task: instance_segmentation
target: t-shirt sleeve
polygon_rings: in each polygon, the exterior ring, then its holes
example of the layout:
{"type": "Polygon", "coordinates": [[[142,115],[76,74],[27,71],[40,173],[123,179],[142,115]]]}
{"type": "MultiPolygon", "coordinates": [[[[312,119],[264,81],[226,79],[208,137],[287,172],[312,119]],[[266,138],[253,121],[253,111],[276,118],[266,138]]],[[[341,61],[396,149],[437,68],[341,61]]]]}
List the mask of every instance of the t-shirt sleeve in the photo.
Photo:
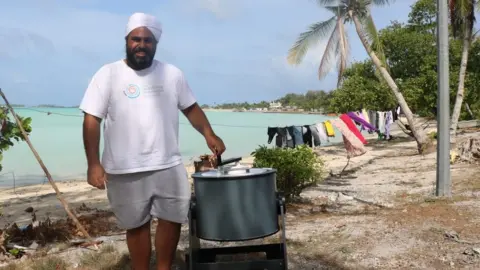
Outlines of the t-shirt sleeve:
{"type": "Polygon", "coordinates": [[[194,104],[196,100],[191,89],[190,89],[189,85],[184,76],[183,72],[180,72],[180,74],[177,83],[177,91],[178,103],[177,105],[179,110],[183,110],[189,107],[194,104]]]}
{"type": "Polygon", "coordinates": [[[86,113],[97,117],[102,119],[106,117],[109,100],[109,95],[110,87],[108,83],[110,74],[109,70],[105,67],[102,67],[93,77],[90,82],[85,92],[79,109],[86,113]]]}

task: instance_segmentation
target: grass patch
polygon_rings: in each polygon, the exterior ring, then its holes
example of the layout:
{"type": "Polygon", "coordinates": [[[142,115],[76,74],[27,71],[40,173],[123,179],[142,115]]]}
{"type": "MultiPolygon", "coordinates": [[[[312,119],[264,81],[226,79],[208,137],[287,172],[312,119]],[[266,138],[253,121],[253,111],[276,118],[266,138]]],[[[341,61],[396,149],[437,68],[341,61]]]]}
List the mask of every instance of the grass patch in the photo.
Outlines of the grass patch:
{"type": "Polygon", "coordinates": [[[39,259],[28,259],[27,261],[19,262],[13,262],[1,269],[8,270],[68,270],[68,265],[63,259],[56,257],[46,257],[39,259]]]}
{"type": "Polygon", "coordinates": [[[67,268],[67,263],[63,260],[57,257],[48,257],[40,259],[36,260],[33,260],[32,263],[31,269],[34,270],[66,270],[67,268]]]}
{"type": "Polygon", "coordinates": [[[130,268],[129,258],[127,254],[121,254],[114,246],[110,245],[105,245],[98,251],[91,251],[84,253],[80,260],[80,267],[85,269],[108,270],[125,270],[130,268]]]}

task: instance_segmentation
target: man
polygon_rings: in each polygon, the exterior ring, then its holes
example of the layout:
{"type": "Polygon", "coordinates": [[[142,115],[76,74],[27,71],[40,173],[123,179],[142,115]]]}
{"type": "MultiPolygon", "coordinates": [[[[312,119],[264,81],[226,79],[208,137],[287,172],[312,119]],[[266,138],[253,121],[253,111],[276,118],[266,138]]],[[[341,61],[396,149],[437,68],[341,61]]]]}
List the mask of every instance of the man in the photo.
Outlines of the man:
{"type": "Polygon", "coordinates": [[[222,154],[225,150],[225,146],[221,139],[215,135],[204,113],[197,103],[181,70],[171,65],[154,60],[157,45],[162,32],[161,26],[153,16],[142,13],[135,13],[129,19],[126,31],[126,59],[105,65],[99,69],[92,79],[86,91],[80,106],[84,113],[83,135],[88,165],[88,184],[101,189],[107,188],[108,199],[121,227],[127,230],[127,243],[131,258],[133,270],[148,270],[151,252],[150,222],[152,217],[158,219],[155,238],[155,246],[157,254],[157,270],[170,270],[179,239],[181,224],[187,222],[190,197],[190,188],[179,150],[178,141],[179,109],[186,116],[194,128],[204,136],[206,143],[213,153],[222,154]],[[104,149],[101,163],[99,157],[100,123],[104,119],[104,149]]]}

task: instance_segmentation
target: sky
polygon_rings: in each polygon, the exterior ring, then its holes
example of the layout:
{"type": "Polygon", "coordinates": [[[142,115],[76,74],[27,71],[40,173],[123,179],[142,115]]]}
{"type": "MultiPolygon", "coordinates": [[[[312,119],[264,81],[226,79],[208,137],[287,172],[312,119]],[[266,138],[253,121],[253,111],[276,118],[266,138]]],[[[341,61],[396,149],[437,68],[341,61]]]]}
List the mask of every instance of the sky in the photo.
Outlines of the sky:
{"type": "MultiPolygon", "coordinates": [[[[310,24],[332,17],[313,0],[140,0],[133,1],[113,0],[17,0],[3,2],[0,11],[0,86],[9,99],[10,103],[30,105],[49,104],[68,106],[78,105],[93,74],[103,65],[124,58],[124,31],[129,16],[135,12],[145,12],[156,16],[163,26],[163,33],[157,48],[156,59],[175,65],[183,71],[199,103],[204,104],[235,102],[253,102],[274,100],[288,93],[304,93],[308,90],[333,90],[336,84],[335,68],[324,80],[318,80],[317,69],[323,54],[325,42],[321,42],[308,53],[303,63],[297,66],[288,65],[286,59],[288,51],[300,33],[306,30],[310,24]]],[[[398,0],[390,6],[372,9],[374,20],[380,30],[394,20],[406,22],[413,0],[398,0]]],[[[351,60],[364,60],[367,56],[351,25],[348,29],[351,51],[351,60]]]]}

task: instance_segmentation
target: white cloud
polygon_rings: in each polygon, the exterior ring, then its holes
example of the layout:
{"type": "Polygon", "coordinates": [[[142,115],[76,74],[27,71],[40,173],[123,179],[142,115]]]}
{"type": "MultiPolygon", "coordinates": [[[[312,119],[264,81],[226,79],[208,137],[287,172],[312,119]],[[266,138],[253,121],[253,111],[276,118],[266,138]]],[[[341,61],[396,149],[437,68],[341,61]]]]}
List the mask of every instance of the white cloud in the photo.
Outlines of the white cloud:
{"type": "Polygon", "coordinates": [[[23,74],[16,72],[10,72],[9,76],[11,81],[16,84],[22,84],[27,83],[29,82],[28,77],[23,74]]]}
{"type": "Polygon", "coordinates": [[[278,68],[280,72],[284,73],[284,76],[288,76],[308,79],[311,80],[317,78],[318,67],[325,50],[326,42],[319,42],[318,44],[309,49],[303,60],[301,64],[295,65],[291,65],[287,62],[288,48],[285,51],[285,55],[277,56],[272,58],[272,65],[277,68],[278,68]]]}
{"type": "Polygon", "coordinates": [[[219,18],[223,18],[227,17],[228,11],[229,13],[228,1],[220,0],[198,0],[198,5],[202,8],[211,12],[217,16],[219,18]]]}
{"type": "Polygon", "coordinates": [[[178,6],[188,13],[207,12],[212,14],[218,19],[222,19],[232,18],[245,4],[243,1],[233,0],[186,0],[182,1],[178,1],[184,3],[178,6]]]}

